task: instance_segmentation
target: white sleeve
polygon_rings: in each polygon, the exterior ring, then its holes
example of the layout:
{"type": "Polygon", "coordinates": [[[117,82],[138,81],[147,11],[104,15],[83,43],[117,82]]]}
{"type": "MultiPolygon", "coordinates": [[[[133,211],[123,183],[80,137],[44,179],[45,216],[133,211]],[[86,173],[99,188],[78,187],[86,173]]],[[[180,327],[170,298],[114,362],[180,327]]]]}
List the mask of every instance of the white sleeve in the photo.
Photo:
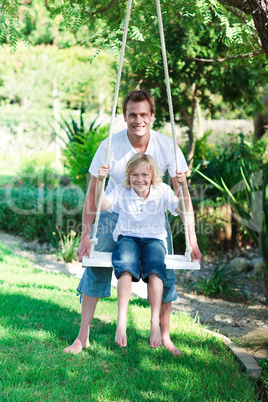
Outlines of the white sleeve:
{"type": "Polygon", "coordinates": [[[104,165],[105,161],[107,144],[107,140],[104,140],[100,145],[95,154],[89,168],[89,173],[94,176],[97,177],[99,167],[104,165]]]}
{"type": "Polygon", "coordinates": [[[175,211],[179,204],[179,200],[176,196],[171,188],[167,184],[163,183],[161,183],[161,185],[163,189],[163,195],[164,207],[165,209],[170,211],[172,215],[176,216],[179,214],[175,211]]]}
{"type": "Polygon", "coordinates": [[[111,205],[108,209],[108,212],[113,212],[114,209],[119,206],[120,194],[121,193],[120,190],[122,187],[121,185],[118,185],[113,188],[113,189],[106,197],[106,198],[111,205]]]}
{"type": "MultiPolygon", "coordinates": [[[[181,150],[177,145],[177,153],[178,159],[179,171],[183,172],[187,172],[188,170],[188,166],[186,162],[185,158],[181,150]]],[[[172,147],[172,158],[169,163],[168,168],[169,173],[171,177],[175,177],[176,175],[176,161],[174,153],[174,147],[172,147]]]]}

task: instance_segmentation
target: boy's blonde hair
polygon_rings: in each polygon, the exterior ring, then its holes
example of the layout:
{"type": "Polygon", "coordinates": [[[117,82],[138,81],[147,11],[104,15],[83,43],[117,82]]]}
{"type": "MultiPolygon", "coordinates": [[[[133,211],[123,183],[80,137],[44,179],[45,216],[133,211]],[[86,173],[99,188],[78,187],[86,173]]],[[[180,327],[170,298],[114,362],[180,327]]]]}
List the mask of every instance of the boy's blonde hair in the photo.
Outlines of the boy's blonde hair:
{"type": "Polygon", "coordinates": [[[142,165],[147,164],[149,165],[151,171],[152,177],[151,183],[153,187],[156,187],[157,183],[163,182],[161,181],[163,180],[159,177],[159,173],[157,165],[154,159],[149,155],[141,153],[137,153],[127,162],[125,174],[126,178],[123,184],[124,187],[130,190],[131,189],[130,180],[130,176],[136,169],[142,165]]]}

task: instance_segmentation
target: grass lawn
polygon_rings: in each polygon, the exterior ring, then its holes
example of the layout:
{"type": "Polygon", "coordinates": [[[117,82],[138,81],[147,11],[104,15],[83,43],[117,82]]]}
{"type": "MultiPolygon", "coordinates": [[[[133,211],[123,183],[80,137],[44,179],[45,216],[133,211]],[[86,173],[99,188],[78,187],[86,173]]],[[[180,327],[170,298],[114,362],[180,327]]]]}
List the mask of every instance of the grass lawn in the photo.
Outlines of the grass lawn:
{"type": "Polygon", "coordinates": [[[63,348],[75,339],[80,325],[80,304],[75,290],[78,282],[76,278],[36,270],[28,260],[12,254],[11,249],[0,243],[0,401],[120,401],[247,401],[251,402],[259,400],[256,395],[254,382],[244,373],[232,354],[220,340],[205,332],[201,326],[186,315],[171,315],[171,335],[174,342],[184,353],[184,358],[178,359],[173,357],[163,347],[156,350],[149,348],[149,327],[150,309],[147,302],[139,299],[131,298],[128,316],[128,347],[120,349],[114,342],[116,324],[117,306],[116,294],[101,301],[98,305],[91,332],[91,347],[76,356],[63,353],[63,348]]]}

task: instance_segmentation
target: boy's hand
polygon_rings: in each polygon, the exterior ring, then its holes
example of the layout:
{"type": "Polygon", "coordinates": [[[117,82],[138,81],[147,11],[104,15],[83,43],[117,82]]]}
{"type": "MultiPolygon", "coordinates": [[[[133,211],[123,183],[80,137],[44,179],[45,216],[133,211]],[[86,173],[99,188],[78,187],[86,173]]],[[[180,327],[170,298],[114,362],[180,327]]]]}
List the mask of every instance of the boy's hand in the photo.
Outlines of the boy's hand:
{"type": "Polygon", "coordinates": [[[98,171],[98,173],[97,180],[102,181],[106,178],[109,172],[109,167],[105,166],[101,166],[98,171]]]}
{"type": "Polygon", "coordinates": [[[185,173],[183,172],[176,171],[176,180],[180,185],[181,183],[182,187],[186,187],[187,185],[187,181],[185,173]]]}

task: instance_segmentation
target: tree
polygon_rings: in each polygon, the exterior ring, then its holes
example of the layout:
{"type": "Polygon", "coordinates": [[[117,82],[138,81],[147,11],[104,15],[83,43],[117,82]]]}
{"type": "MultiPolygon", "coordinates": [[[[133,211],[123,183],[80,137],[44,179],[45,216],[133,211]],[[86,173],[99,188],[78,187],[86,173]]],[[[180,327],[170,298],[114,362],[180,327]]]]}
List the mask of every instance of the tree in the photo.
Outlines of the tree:
{"type": "MultiPolygon", "coordinates": [[[[253,23],[257,17],[267,17],[265,12],[268,1],[237,1],[191,0],[186,3],[182,0],[175,1],[167,0],[162,2],[162,7],[167,47],[169,54],[169,66],[172,83],[174,104],[178,122],[187,126],[189,139],[188,158],[192,158],[194,151],[193,123],[198,103],[212,115],[215,111],[212,95],[220,93],[224,102],[228,102],[228,108],[240,107],[250,113],[260,104],[256,101],[257,89],[267,74],[267,68],[259,68],[264,62],[264,56],[259,55],[265,51],[265,44],[256,33],[253,23]],[[254,62],[252,56],[258,56],[254,62]]],[[[155,1],[150,1],[144,8],[144,3],[137,1],[132,8],[126,56],[127,62],[124,67],[125,91],[140,84],[153,90],[158,102],[158,125],[167,119],[164,82],[156,14],[155,1]]],[[[100,3],[94,0],[61,1],[55,0],[44,3],[38,0],[51,18],[61,17],[64,24],[76,37],[77,42],[83,37],[83,43],[91,43],[98,49],[104,49],[115,54],[119,52],[125,15],[125,0],[107,0],[100,3]],[[82,37],[78,35],[78,27],[87,27],[82,37]]],[[[32,39],[34,30],[24,28],[30,26],[29,21],[35,12],[34,2],[28,0],[23,2],[6,0],[2,6],[2,19],[1,38],[9,40],[12,48],[16,48],[16,33],[32,39]],[[18,29],[14,31],[15,22],[17,22],[18,29]]],[[[264,39],[264,34],[259,28],[260,33],[264,39]]]]}
{"type": "MultiPolygon", "coordinates": [[[[104,0],[100,3],[95,0],[67,0],[63,2],[58,0],[13,0],[3,0],[1,8],[0,29],[0,43],[8,40],[14,50],[16,46],[16,42],[19,37],[27,37],[27,29],[21,30],[26,25],[31,28],[35,6],[35,2],[42,5],[54,20],[57,16],[62,16],[63,26],[73,33],[77,32],[79,27],[88,26],[88,39],[100,44],[109,43],[117,44],[118,34],[122,34],[121,23],[124,19],[125,9],[125,0],[104,0]]],[[[215,0],[191,0],[186,3],[181,0],[177,1],[165,0],[162,4],[163,11],[171,16],[176,14],[182,17],[195,14],[204,14],[204,25],[211,19],[211,14],[216,13],[222,22],[222,31],[245,31],[247,38],[247,42],[251,44],[251,56],[261,51],[265,53],[268,59],[268,0],[215,0]],[[230,23],[230,15],[234,15],[238,22],[230,23]]],[[[138,33],[137,29],[143,32],[149,28],[155,17],[155,5],[153,1],[145,5],[142,1],[134,3],[132,12],[133,18],[133,33],[138,33]]],[[[237,43],[239,48],[243,49],[243,43],[237,43]]]]}
{"type": "Polygon", "coordinates": [[[246,18],[250,15],[252,16],[260,41],[260,45],[263,49],[268,59],[268,0],[246,0],[248,1],[240,0],[237,1],[233,0],[219,0],[219,4],[220,3],[224,5],[226,9],[238,16],[243,21],[248,25],[250,18],[246,18]]]}
{"type": "MultiPolygon", "coordinates": [[[[208,113],[213,117],[217,110],[215,103],[215,96],[221,95],[220,100],[230,109],[240,108],[243,112],[244,116],[252,114],[258,106],[258,88],[263,82],[267,74],[259,68],[260,58],[253,60],[242,58],[223,63],[218,63],[199,61],[210,58],[218,54],[225,56],[229,49],[226,43],[228,39],[221,31],[221,20],[215,17],[205,25],[202,13],[184,18],[175,14],[173,15],[163,15],[166,34],[166,46],[169,53],[168,62],[170,79],[172,83],[173,103],[177,123],[188,127],[188,160],[192,159],[194,152],[194,133],[193,128],[197,105],[201,105],[204,113],[208,113]]],[[[125,86],[135,87],[140,86],[151,89],[157,101],[157,121],[158,125],[168,120],[168,113],[166,92],[162,62],[155,56],[161,51],[156,47],[148,46],[146,40],[138,42],[133,40],[127,51],[127,57],[129,61],[124,77],[125,86]]],[[[153,43],[159,43],[159,35],[156,26],[152,27],[150,36],[153,43]]]]}

